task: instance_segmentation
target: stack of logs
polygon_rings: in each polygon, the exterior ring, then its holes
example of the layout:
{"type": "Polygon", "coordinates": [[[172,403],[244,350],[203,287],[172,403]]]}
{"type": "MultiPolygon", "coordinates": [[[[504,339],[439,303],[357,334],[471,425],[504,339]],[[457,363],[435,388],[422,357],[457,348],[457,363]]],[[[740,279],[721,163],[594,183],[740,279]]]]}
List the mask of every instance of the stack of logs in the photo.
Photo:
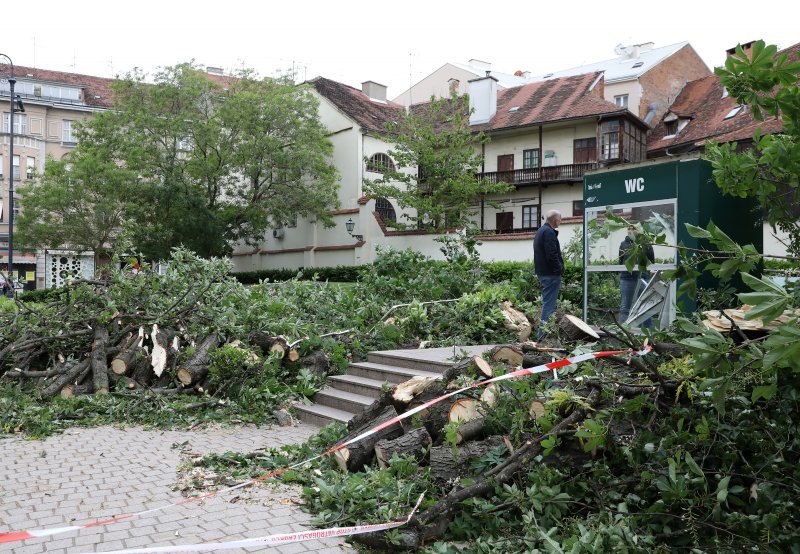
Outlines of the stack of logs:
{"type": "MultiPolygon", "coordinates": [[[[361,470],[375,459],[381,468],[386,468],[393,456],[411,456],[421,464],[430,466],[432,478],[441,484],[452,482],[468,472],[470,460],[481,457],[494,448],[504,448],[514,451],[508,436],[490,435],[485,424],[485,414],[496,403],[498,391],[493,383],[468,390],[422,410],[412,418],[398,422],[335,452],[334,456],[341,469],[353,472],[361,470]],[[449,430],[450,438],[445,440],[449,430]]],[[[415,377],[388,390],[368,408],[348,423],[349,434],[341,441],[345,442],[405,412],[462,387],[472,378],[478,382],[493,377],[493,365],[481,357],[476,356],[464,360],[447,369],[440,379],[429,377],[415,377]]],[[[561,357],[559,348],[541,348],[534,343],[497,346],[488,353],[491,361],[511,366],[535,367],[561,357]]],[[[535,399],[528,410],[531,417],[536,418],[544,415],[544,405],[535,399]]]]}
{"type": "MultiPolygon", "coordinates": [[[[139,326],[137,334],[130,332],[112,341],[107,327],[94,322],[91,329],[92,343],[85,351],[72,352],[68,355],[58,354],[54,361],[34,344],[29,348],[6,348],[5,352],[11,355],[12,367],[3,376],[12,379],[30,379],[35,381],[43,398],[58,396],[68,398],[81,394],[108,394],[110,390],[122,388],[130,392],[146,389],[157,394],[200,394],[208,392],[211,386],[209,371],[212,352],[220,346],[219,334],[212,333],[198,340],[188,341],[176,331],[153,325],[147,328],[139,326]],[[190,355],[181,355],[186,344],[193,344],[194,352],[190,355]]],[[[247,342],[265,356],[272,356],[291,363],[298,362],[301,354],[284,339],[261,331],[248,334],[247,342]]],[[[241,345],[241,341],[232,341],[233,346],[241,345]]]]}

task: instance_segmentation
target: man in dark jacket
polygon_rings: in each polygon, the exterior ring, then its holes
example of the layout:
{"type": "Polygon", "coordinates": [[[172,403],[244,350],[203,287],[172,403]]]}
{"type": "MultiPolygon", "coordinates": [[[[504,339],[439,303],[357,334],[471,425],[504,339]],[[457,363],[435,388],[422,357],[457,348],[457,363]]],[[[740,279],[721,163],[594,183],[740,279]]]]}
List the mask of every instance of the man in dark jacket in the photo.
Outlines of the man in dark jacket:
{"type": "MultiPolygon", "coordinates": [[[[640,294],[644,287],[643,280],[647,281],[650,276],[646,271],[641,271],[647,264],[655,262],[654,250],[652,245],[642,242],[635,227],[630,226],[627,235],[620,245],[619,250],[619,263],[625,265],[629,258],[636,252],[636,261],[633,266],[633,271],[621,271],[620,276],[620,289],[621,301],[619,318],[621,323],[625,322],[629,316],[631,307],[640,294]]],[[[652,322],[648,319],[641,327],[650,327],[652,322]]]]}
{"type": "Polygon", "coordinates": [[[564,265],[557,230],[562,218],[561,213],[555,209],[546,213],[546,222],[537,232],[533,243],[535,272],[540,282],[542,291],[542,312],[540,325],[538,331],[538,338],[542,338],[544,325],[556,308],[556,303],[562,280],[564,265]]]}

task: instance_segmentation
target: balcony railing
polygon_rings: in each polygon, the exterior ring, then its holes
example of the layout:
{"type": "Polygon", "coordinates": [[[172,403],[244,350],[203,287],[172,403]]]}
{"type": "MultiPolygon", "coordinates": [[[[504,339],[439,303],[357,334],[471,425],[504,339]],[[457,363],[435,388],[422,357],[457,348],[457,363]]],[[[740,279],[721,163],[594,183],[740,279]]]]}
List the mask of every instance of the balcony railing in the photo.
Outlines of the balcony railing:
{"type": "Polygon", "coordinates": [[[581,180],[586,172],[597,168],[598,164],[595,162],[578,164],[560,165],[548,167],[525,169],[520,169],[508,171],[486,172],[478,175],[490,180],[493,183],[504,182],[511,184],[530,184],[542,182],[573,181],[581,180]]]}

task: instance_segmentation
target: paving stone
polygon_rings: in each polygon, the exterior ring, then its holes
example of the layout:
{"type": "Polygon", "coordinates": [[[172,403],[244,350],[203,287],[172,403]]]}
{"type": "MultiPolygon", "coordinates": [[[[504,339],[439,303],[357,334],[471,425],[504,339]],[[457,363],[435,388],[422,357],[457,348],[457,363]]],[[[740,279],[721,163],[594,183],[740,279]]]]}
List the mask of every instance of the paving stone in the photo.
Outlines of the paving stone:
{"type": "MultiPolygon", "coordinates": [[[[185,462],[180,449],[171,446],[189,441],[184,450],[199,453],[247,452],[301,442],[317,431],[312,425],[302,425],[278,429],[247,426],[230,428],[214,427],[191,431],[153,431],[135,427],[120,429],[109,427],[73,429],[41,441],[31,441],[13,438],[0,440],[0,531],[14,531],[93,522],[100,518],[155,508],[184,498],[173,490],[178,466],[185,462]]],[[[123,521],[64,534],[22,541],[0,550],[22,554],[56,553],[63,554],[78,551],[105,551],[114,549],[233,540],[306,529],[309,518],[298,506],[262,505],[264,500],[287,493],[266,484],[245,491],[237,496],[254,501],[230,503],[229,498],[217,497],[123,521]]],[[[299,552],[352,552],[340,539],[326,539],[284,545],[271,551],[287,554],[299,552]]],[[[245,551],[264,552],[265,547],[256,547],[245,551]]]]}

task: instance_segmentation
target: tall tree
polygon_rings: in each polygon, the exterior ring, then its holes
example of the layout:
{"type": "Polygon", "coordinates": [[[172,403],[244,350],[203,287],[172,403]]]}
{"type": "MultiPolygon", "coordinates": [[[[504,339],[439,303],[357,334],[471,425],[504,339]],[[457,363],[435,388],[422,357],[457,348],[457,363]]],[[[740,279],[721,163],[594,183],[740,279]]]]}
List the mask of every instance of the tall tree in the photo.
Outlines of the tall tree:
{"type": "Polygon", "coordinates": [[[237,242],[259,243],[265,231],[299,216],[330,223],[329,211],[338,205],[338,181],[336,169],[330,163],[332,147],[317,116],[317,102],[306,88],[296,86],[289,78],[258,79],[247,69],[230,77],[213,78],[192,64],[181,64],[160,70],[149,83],[141,72],[135,70],[113,84],[115,109],[99,114],[86,125],[72,160],[73,165],[112,162],[125,177],[130,194],[124,195],[124,208],[121,220],[129,232],[135,248],[149,257],[166,258],[173,247],[182,245],[204,256],[227,255],[237,242]],[[128,179],[129,175],[137,176],[132,184],[128,179]]]}
{"type": "Polygon", "coordinates": [[[795,255],[800,255],[800,222],[797,216],[797,208],[800,204],[800,88],[797,83],[800,72],[800,60],[790,60],[786,53],[778,54],[777,46],[758,41],[753,44],[749,57],[739,45],[734,56],[729,56],[724,66],[715,70],[729,94],[743,104],[747,104],[759,122],[776,117],[782,124],[782,131],[763,135],[759,129],[753,138],[753,147],[743,152],[738,152],[736,143],[719,144],[711,143],[707,145],[705,155],[713,164],[716,183],[727,193],[742,197],[754,197],[760,202],[769,223],[787,233],[790,241],[787,249],[795,255]]]}
{"type": "Polygon", "coordinates": [[[364,191],[371,196],[395,199],[401,208],[414,210],[404,215],[406,222],[395,223],[399,227],[414,227],[433,228],[469,226],[477,204],[484,195],[509,191],[512,187],[504,183],[494,183],[481,177],[482,159],[478,148],[488,140],[483,133],[474,133],[469,126],[469,97],[453,95],[443,99],[431,99],[430,103],[416,106],[387,125],[386,140],[396,145],[389,152],[397,166],[382,168],[381,179],[364,181],[364,191]]]}

